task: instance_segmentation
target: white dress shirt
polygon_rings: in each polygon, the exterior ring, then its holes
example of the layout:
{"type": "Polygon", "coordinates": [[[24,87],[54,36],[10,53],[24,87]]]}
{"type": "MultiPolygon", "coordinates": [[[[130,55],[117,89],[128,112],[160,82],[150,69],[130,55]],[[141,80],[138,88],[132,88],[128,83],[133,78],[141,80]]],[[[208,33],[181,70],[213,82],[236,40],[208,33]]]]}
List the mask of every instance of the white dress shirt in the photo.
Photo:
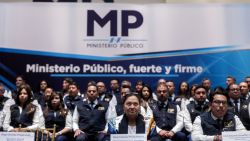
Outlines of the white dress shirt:
{"type": "Polygon", "coordinates": [[[188,108],[185,109],[181,111],[183,116],[184,125],[185,129],[189,132],[192,132],[193,126],[190,113],[189,112],[187,109],[188,108]]]}
{"type": "Polygon", "coordinates": [[[67,128],[71,130],[72,128],[73,130],[73,122],[72,115],[69,110],[66,117],[65,126],[65,128],[67,128]]]}
{"type": "Polygon", "coordinates": [[[240,111],[240,99],[234,100],[231,98],[230,99],[231,103],[233,103],[235,107],[236,106],[237,106],[238,111],[240,111]],[[237,105],[235,105],[235,102],[233,101],[237,101],[237,105]]]}
{"type": "Polygon", "coordinates": [[[141,108],[140,113],[144,118],[146,130],[147,128],[148,130],[150,119],[153,118],[153,112],[149,105],[148,104],[147,102],[146,104],[147,108],[146,110],[143,106],[139,106],[141,107],[140,110],[141,108]]]}
{"type": "MultiPolygon", "coordinates": [[[[191,116],[187,108],[188,103],[183,109],[182,112],[184,120],[183,119],[184,123],[184,126],[185,128],[188,132],[192,132],[193,128],[192,119],[191,121],[191,116]]],[[[196,102],[192,97],[192,101],[196,103],[194,104],[197,104],[197,100],[196,102]]],[[[190,99],[189,104],[191,101],[190,99]]],[[[207,100],[206,101],[207,103],[207,100]]]]}
{"type": "Polygon", "coordinates": [[[38,107],[36,108],[39,109],[39,126],[37,126],[41,129],[45,129],[45,121],[43,113],[41,106],[38,102],[37,100],[33,100],[32,104],[33,104],[38,107]]]}
{"type": "MultiPolygon", "coordinates": [[[[201,124],[201,120],[200,116],[197,116],[193,124],[193,130],[191,134],[192,138],[193,141],[212,141],[214,140],[214,136],[205,135],[203,134],[203,130],[201,124]]],[[[236,128],[236,131],[246,131],[246,130],[242,123],[238,117],[239,116],[234,115],[236,116],[234,116],[236,125],[235,124],[236,128]]],[[[217,119],[212,113],[211,115],[214,120],[218,120],[217,119]]]]}

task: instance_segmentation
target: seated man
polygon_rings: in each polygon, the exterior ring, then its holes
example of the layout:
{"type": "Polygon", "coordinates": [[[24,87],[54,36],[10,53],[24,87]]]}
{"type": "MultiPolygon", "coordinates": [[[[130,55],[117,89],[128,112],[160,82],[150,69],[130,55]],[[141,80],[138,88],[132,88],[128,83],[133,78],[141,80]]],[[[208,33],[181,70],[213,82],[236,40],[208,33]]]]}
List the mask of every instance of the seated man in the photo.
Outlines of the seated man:
{"type": "Polygon", "coordinates": [[[185,109],[182,111],[184,116],[184,126],[186,130],[187,132],[188,130],[188,134],[191,133],[192,129],[192,125],[196,117],[209,110],[209,103],[206,98],[207,98],[206,91],[205,87],[201,86],[197,86],[194,90],[194,94],[193,99],[190,103],[186,105],[185,109]]]}
{"type": "Polygon", "coordinates": [[[82,103],[83,99],[80,95],[79,88],[79,86],[75,83],[77,82],[71,82],[73,83],[69,84],[69,88],[68,93],[69,91],[68,95],[65,95],[64,99],[63,99],[65,107],[65,109],[68,109],[72,115],[74,112],[75,108],[77,105],[82,103]]]}
{"type": "Polygon", "coordinates": [[[183,132],[179,132],[182,130],[183,126],[183,117],[184,116],[180,115],[180,110],[179,106],[168,100],[168,90],[167,86],[163,84],[159,84],[157,87],[157,91],[156,92],[158,97],[158,101],[154,103],[151,107],[153,112],[153,116],[156,124],[156,130],[157,134],[153,135],[150,139],[152,141],[163,141],[167,139],[170,139],[174,141],[183,141],[187,140],[186,136],[183,132]]]}
{"type": "Polygon", "coordinates": [[[87,99],[84,99],[84,100],[81,104],[77,105],[74,111],[73,118],[73,128],[75,132],[74,138],[75,136],[76,140],[77,141],[105,141],[107,136],[106,135],[108,127],[107,120],[109,115],[107,111],[108,111],[109,104],[106,102],[99,101],[97,100],[98,96],[97,87],[96,85],[89,85],[87,88],[87,99]]]}
{"type": "Polygon", "coordinates": [[[239,118],[235,115],[228,111],[228,103],[226,95],[221,93],[215,93],[211,98],[211,102],[210,106],[211,110],[210,112],[206,112],[196,117],[196,118],[193,125],[192,138],[193,141],[201,141],[199,140],[208,141],[221,141],[222,139],[221,133],[224,131],[236,131],[240,130],[244,131],[246,130],[239,118]]]}

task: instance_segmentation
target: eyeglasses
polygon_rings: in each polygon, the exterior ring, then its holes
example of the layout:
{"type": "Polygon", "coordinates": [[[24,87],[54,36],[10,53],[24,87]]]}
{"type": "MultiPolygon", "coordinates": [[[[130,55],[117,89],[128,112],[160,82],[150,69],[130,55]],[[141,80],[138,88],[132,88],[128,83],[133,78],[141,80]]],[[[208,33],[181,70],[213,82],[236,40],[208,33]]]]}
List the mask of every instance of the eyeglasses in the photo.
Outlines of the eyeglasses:
{"type": "Polygon", "coordinates": [[[195,94],[206,94],[206,92],[204,91],[196,91],[195,94]]]}
{"type": "Polygon", "coordinates": [[[241,89],[237,88],[233,88],[229,90],[233,91],[239,91],[241,89]]]}
{"type": "Polygon", "coordinates": [[[168,91],[164,90],[158,90],[157,93],[166,93],[168,91]]]}
{"type": "Polygon", "coordinates": [[[222,103],[223,106],[227,105],[227,101],[222,101],[216,100],[212,102],[217,105],[221,105],[222,103]]]}

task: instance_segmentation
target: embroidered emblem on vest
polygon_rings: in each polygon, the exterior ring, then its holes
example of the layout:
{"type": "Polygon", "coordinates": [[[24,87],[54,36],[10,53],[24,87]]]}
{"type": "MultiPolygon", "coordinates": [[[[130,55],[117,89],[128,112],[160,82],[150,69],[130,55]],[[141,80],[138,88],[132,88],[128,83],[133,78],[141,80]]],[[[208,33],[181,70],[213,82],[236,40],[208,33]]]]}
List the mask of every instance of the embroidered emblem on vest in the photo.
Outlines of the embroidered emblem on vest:
{"type": "Polygon", "coordinates": [[[98,110],[104,110],[106,108],[102,107],[98,107],[98,110]]]}
{"type": "Polygon", "coordinates": [[[244,109],[247,109],[247,105],[242,105],[243,110],[244,109]]]}
{"type": "Polygon", "coordinates": [[[225,128],[230,128],[234,126],[234,125],[233,121],[228,121],[230,122],[225,122],[225,124],[224,122],[225,128]]]}
{"type": "Polygon", "coordinates": [[[170,108],[166,111],[169,113],[174,113],[175,110],[174,109],[170,109],[170,108]]]}

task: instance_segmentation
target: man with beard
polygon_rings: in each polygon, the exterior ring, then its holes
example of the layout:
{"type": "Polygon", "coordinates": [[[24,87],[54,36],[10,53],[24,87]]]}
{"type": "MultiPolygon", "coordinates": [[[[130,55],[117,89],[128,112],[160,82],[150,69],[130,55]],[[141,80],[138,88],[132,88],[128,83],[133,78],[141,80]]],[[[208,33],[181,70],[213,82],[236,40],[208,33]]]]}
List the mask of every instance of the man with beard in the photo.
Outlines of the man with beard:
{"type": "Polygon", "coordinates": [[[204,113],[199,116],[197,116],[195,120],[193,125],[192,138],[193,141],[201,141],[199,140],[206,141],[221,141],[222,139],[221,133],[224,131],[244,131],[246,130],[239,118],[235,115],[230,112],[228,112],[228,103],[226,95],[221,93],[215,93],[211,98],[211,103],[210,105],[211,111],[207,112],[204,113]]]}
{"type": "Polygon", "coordinates": [[[72,115],[73,113],[76,105],[77,105],[81,103],[82,103],[83,99],[80,95],[79,90],[79,88],[77,84],[75,83],[77,82],[72,82],[69,86],[69,93],[68,95],[64,97],[63,101],[64,101],[65,108],[69,110],[71,113],[72,115]]]}
{"type": "Polygon", "coordinates": [[[190,102],[183,111],[184,119],[184,124],[186,131],[191,132],[192,130],[192,125],[196,117],[209,110],[209,103],[206,99],[207,97],[206,93],[206,89],[202,86],[197,86],[194,90],[194,97],[193,95],[194,101],[190,101],[190,102]]]}
{"type": "Polygon", "coordinates": [[[115,94],[119,95],[120,91],[119,93],[120,90],[119,81],[118,79],[112,79],[110,82],[110,93],[113,95],[117,95],[115,94]]]}
{"type": "Polygon", "coordinates": [[[180,114],[180,107],[172,102],[168,100],[169,92],[168,88],[165,84],[161,84],[157,86],[157,88],[156,92],[158,97],[158,101],[152,104],[152,108],[154,120],[156,124],[156,131],[157,133],[153,135],[150,139],[152,141],[163,141],[167,139],[171,139],[173,141],[186,141],[186,136],[184,133],[180,132],[182,130],[183,126],[183,118],[180,114]]]}

